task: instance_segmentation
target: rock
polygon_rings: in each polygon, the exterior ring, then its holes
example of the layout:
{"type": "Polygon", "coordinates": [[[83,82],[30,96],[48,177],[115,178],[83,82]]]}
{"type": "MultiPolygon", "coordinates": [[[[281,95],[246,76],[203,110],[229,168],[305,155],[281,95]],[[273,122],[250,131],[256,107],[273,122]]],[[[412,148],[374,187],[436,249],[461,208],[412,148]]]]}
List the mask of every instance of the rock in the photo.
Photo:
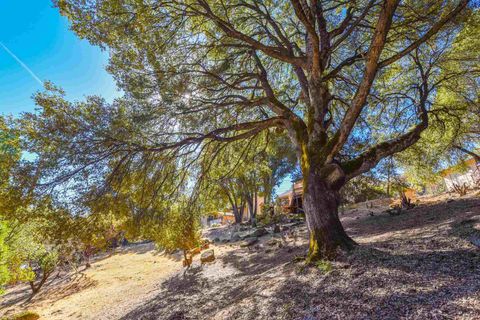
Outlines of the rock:
{"type": "Polygon", "coordinates": [[[235,233],[231,236],[231,241],[238,241],[242,239],[240,235],[241,234],[235,233]]]}
{"type": "Polygon", "coordinates": [[[277,239],[271,239],[269,240],[265,243],[269,246],[274,246],[278,244],[279,243],[277,239]]]}
{"type": "Polygon", "coordinates": [[[478,248],[480,249],[480,236],[474,236],[476,235],[472,236],[471,236],[469,240],[470,240],[470,242],[478,248]]]}
{"type": "Polygon", "coordinates": [[[369,214],[369,215],[373,217],[374,216],[374,212],[370,211],[369,214]]]}
{"type": "Polygon", "coordinates": [[[216,242],[216,243],[221,241],[220,238],[216,237],[216,239],[215,237],[213,241],[216,242]]]}
{"type": "Polygon", "coordinates": [[[280,226],[279,225],[275,225],[273,229],[273,233],[280,233],[281,231],[280,226]]]}
{"type": "Polygon", "coordinates": [[[240,245],[240,247],[249,247],[258,242],[258,238],[256,237],[249,237],[251,238],[246,238],[240,245]]]}
{"type": "Polygon", "coordinates": [[[213,249],[209,249],[209,250],[204,251],[201,255],[200,259],[202,264],[204,263],[213,262],[215,260],[214,251],[213,249]]]}
{"type": "Polygon", "coordinates": [[[281,230],[283,231],[287,231],[293,229],[295,227],[303,224],[303,222],[301,221],[295,220],[297,221],[293,222],[282,225],[281,230]]]}
{"type": "Polygon", "coordinates": [[[268,234],[268,231],[264,228],[263,227],[256,229],[251,235],[251,237],[260,237],[264,235],[268,234]]]}
{"type": "Polygon", "coordinates": [[[393,208],[385,211],[390,215],[393,216],[396,216],[402,214],[402,211],[400,207],[395,207],[393,208]]]}
{"type": "Polygon", "coordinates": [[[474,224],[477,220],[473,218],[469,218],[469,219],[462,220],[460,223],[460,225],[474,224]]]}

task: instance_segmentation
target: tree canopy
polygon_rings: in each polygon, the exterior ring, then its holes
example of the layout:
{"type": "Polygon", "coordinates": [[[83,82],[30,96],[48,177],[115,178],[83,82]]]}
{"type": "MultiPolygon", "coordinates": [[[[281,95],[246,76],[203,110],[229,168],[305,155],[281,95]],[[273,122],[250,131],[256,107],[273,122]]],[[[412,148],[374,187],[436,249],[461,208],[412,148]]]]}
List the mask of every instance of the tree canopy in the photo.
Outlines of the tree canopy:
{"type": "MultiPolygon", "coordinates": [[[[295,149],[304,180],[304,203],[311,240],[309,259],[334,256],[337,247],[351,248],[354,243],[346,234],[338,218],[339,191],[347,181],[373,168],[384,158],[405,150],[419,140],[422,132],[428,127],[433,104],[446,83],[464,72],[443,72],[442,66],[454,59],[449,53],[456,38],[473,9],[468,0],[435,1],[361,0],[348,2],[335,0],[313,1],[208,1],[204,0],[176,1],[58,0],[56,4],[79,36],[110,51],[109,69],[125,95],[109,104],[98,96],[75,102],[67,101],[62,90],[48,83],[46,91],[35,95],[41,112],[24,115],[23,122],[29,151],[38,155],[38,164],[42,169],[41,186],[55,190],[57,200],[94,198],[106,193],[140,198],[145,211],[153,202],[149,199],[196,192],[192,187],[203,175],[200,165],[221,155],[224,146],[236,141],[247,144],[264,132],[288,135],[295,149]]],[[[450,111],[437,109],[435,117],[450,111]]]]}

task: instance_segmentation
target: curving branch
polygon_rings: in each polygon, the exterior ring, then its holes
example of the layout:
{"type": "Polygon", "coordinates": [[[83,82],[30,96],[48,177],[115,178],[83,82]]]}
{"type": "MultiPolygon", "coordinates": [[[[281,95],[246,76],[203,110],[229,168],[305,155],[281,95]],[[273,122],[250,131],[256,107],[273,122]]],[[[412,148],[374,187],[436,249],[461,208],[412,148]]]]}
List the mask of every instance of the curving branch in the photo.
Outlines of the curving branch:
{"type": "Polygon", "coordinates": [[[454,10],[453,10],[435,24],[422,36],[413,42],[407,47],[394,55],[380,62],[379,68],[382,68],[391,64],[405,56],[417,48],[423,43],[427,41],[434,35],[440,31],[443,27],[443,26],[449,22],[461,12],[468,4],[471,0],[461,0],[454,10]]]}
{"type": "Polygon", "coordinates": [[[216,129],[205,134],[199,134],[193,137],[188,137],[173,143],[165,143],[152,147],[143,147],[138,151],[159,152],[171,149],[175,149],[184,146],[198,144],[206,140],[211,140],[223,142],[230,142],[247,138],[252,136],[268,128],[285,126],[286,119],[283,117],[275,117],[266,120],[247,122],[236,124],[226,127],[216,129]],[[226,136],[224,134],[241,131],[246,131],[232,136],[226,136]]]}
{"type": "Polygon", "coordinates": [[[386,0],[382,8],[368,52],[363,79],[357,89],[350,107],[345,114],[339,129],[330,142],[328,148],[329,153],[326,162],[331,162],[336,154],[340,151],[347,139],[365,105],[379,67],[379,59],[385,45],[388,33],[390,29],[394,13],[400,1],[398,0],[386,0]]]}
{"type": "Polygon", "coordinates": [[[259,41],[239,31],[229,22],[224,20],[214,13],[207,2],[203,0],[198,0],[198,4],[206,11],[201,14],[210,19],[229,37],[242,41],[250,47],[261,51],[267,55],[278,60],[289,63],[295,66],[301,67],[305,67],[305,58],[295,56],[284,47],[270,46],[266,45],[259,41]]]}

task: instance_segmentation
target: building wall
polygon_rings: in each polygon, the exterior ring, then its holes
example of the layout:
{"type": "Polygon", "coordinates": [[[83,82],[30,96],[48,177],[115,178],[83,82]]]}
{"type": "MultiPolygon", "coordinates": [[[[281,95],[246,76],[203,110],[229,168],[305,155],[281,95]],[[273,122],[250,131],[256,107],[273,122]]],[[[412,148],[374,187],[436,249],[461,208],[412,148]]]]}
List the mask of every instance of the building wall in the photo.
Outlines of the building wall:
{"type": "Polygon", "coordinates": [[[478,182],[480,182],[480,164],[476,164],[476,163],[472,161],[467,161],[468,169],[466,172],[448,172],[443,176],[447,191],[454,191],[454,184],[461,186],[465,184],[467,187],[472,188],[478,187],[478,182]]]}

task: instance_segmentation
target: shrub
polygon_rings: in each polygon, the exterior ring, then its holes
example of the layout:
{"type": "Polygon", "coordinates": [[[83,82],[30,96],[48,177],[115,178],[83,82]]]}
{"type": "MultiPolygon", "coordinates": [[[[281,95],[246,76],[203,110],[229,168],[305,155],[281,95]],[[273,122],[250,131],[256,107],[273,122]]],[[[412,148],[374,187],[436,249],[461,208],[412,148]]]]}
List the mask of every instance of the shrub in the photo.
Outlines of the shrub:
{"type": "Polygon", "coordinates": [[[6,224],[0,222],[0,294],[4,293],[3,292],[3,286],[8,283],[10,277],[9,274],[7,263],[7,258],[9,250],[4,240],[8,231],[6,224]]]}
{"type": "Polygon", "coordinates": [[[320,260],[315,263],[315,266],[324,273],[327,273],[333,270],[333,268],[332,264],[328,261],[322,260],[320,260]]]}
{"type": "Polygon", "coordinates": [[[0,320],[36,320],[40,318],[40,317],[37,313],[29,311],[25,311],[25,312],[20,313],[12,316],[6,317],[1,318],[0,320]]]}

